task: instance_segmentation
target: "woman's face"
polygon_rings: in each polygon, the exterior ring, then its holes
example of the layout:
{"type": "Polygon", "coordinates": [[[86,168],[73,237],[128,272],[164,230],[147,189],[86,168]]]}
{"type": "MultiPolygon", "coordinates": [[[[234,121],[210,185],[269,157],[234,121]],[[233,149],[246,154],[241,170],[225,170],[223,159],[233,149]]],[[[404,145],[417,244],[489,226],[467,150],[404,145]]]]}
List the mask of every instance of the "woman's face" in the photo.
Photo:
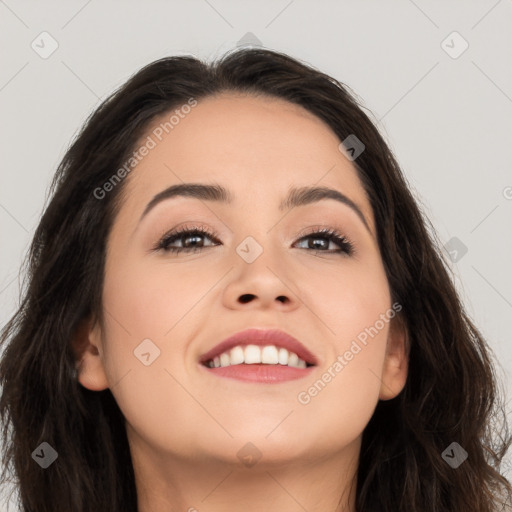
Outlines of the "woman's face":
{"type": "Polygon", "coordinates": [[[92,326],[86,338],[94,349],[85,352],[79,378],[82,385],[95,390],[110,388],[127,422],[128,434],[132,447],[165,457],[239,462],[250,451],[263,462],[322,458],[356,447],[379,399],[396,397],[405,383],[404,334],[396,327],[389,289],[378,246],[372,209],[351,161],[339,149],[340,142],[327,125],[305,110],[281,100],[228,94],[201,100],[166,133],[159,124],[169,120],[170,113],[155,121],[141,140],[142,145],[150,135],[155,144],[126,178],[123,200],[108,240],[103,297],[106,324],[92,326]],[[199,363],[200,357],[226,338],[247,328],[280,329],[298,339],[316,358],[318,364],[303,371],[298,378],[273,383],[241,380],[220,375],[199,363]],[[163,199],[145,211],[152,199],[171,186],[185,183],[215,185],[227,189],[232,202],[184,196],[163,199]],[[279,208],[292,188],[327,187],[346,197],[360,210],[330,197],[291,207],[279,208]],[[172,247],[194,246],[196,251],[175,253],[156,248],[164,235],[172,230],[201,227],[213,235],[184,235],[168,245],[172,247]],[[324,227],[338,232],[352,243],[353,250],[322,235],[303,237],[324,227]]]}

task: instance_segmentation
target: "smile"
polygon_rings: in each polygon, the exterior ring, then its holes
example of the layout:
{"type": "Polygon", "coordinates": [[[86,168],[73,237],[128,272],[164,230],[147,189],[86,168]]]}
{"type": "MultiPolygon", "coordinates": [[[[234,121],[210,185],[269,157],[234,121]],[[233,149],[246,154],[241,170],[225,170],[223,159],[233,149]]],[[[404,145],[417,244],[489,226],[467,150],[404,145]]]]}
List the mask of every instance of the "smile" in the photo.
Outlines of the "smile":
{"type": "Polygon", "coordinates": [[[305,368],[312,365],[302,359],[295,353],[283,348],[278,348],[274,345],[259,346],[255,345],[248,345],[244,346],[238,345],[205,362],[209,368],[227,367],[237,365],[261,364],[268,365],[279,365],[297,368],[305,368]]]}

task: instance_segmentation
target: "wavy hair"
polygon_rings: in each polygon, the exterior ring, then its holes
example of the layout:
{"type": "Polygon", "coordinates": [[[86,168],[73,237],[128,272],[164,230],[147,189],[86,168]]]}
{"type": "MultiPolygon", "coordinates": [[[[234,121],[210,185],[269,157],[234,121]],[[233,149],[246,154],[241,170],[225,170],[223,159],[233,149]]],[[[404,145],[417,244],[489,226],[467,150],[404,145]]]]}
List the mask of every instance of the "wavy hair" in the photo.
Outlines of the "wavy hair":
{"type": "Polygon", "coordinates": [[[307,64],[274,50],[241,48],[230,52],[210,64],[189,56],[166,57],[144,66],[92,113],[62,159],[50,187],[47,202],[24,263],[25,276],[19,308],[2,330],[0,341],[3,352],[0,364],[3,484],[12,473],[22,512],[137,512],[137,495],[124,418],[110,390],[95,392],[82,388],[77,379],[77,361],[81,360],[71,342],[84,317],[102,318],[102,292],[107,238],[122,201],[123,181],[100,201],[94,194],[128,158],[154,118],[189,101],[228,92],[279,98],[301,106],[325,122],[341,140],[354,133],[365,145],[365,151],[353,162],[371,204],[375,218],[378,242],[393,300],[403,305],[401,316],[410,337],[409,374],[403,391],[392,400],[379,402],[363,434],[357,478],[356,507],[358,512],[493,512],[501,509],[499,503],[511,498],[512,486],[499,471],[511,442],[491,350],[466,313],[455,289],[453,276],[434,231],[411,192],[396,159],[354,93],[347,86],[307,64]],[[44,470],[30,456],[43,441],[51,445],[59,454],[56,462],[44,470]],[[443,460],[442,453],[455,441],[468,453],[468,459],[455,470],[443,460]]]}

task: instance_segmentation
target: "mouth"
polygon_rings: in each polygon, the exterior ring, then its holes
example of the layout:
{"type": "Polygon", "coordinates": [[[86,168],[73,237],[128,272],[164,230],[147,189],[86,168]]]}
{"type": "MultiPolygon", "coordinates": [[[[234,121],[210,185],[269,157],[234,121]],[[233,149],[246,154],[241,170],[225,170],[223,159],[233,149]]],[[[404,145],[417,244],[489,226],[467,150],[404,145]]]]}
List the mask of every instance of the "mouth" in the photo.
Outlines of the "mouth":
{"type": "Polygon", "coordinates": [[[303,345],[297,340],[288,334],[278,330],[247,329],[228,338],[200,357],[199,363],[213,375],[247,381],[274,383],[301,378],[309,374],[313,367],[317,365],[317,358],[303,345]]]}

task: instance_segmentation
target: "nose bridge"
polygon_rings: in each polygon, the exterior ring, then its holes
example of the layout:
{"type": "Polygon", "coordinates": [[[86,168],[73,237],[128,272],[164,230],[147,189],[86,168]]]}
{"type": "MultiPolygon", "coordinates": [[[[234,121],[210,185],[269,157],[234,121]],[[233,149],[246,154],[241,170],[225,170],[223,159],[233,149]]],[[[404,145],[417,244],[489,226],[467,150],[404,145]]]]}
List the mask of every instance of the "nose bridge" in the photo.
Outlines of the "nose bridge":
{"type": "Polygon", "coordinates": [[[235,247],[235,251],[245,264],[252,265],[256,263],[258,267],[268,265],[275,268],[282,259],[282,254],[279,254],[285,249],[280,244],[274,224],[270,223],[268,214],[260,222],[245,224],[250,227],[245,229],[245,232],[241,232],[239,240],[235,247]]]}
{"type": "Polygon", "coordinates": [[[281,252],[287,248],[280,247],[274,232],[265,227],[257,230],[251,234],[245,236],[235,247],[236,256],[235,263],[235,271],[232,276],[226,291],[226,296],[231,304],[243,304],[255,300],[266,306],[273,303],[288,304],[294,304],[298,298],[295,284],[281,252]]]}

